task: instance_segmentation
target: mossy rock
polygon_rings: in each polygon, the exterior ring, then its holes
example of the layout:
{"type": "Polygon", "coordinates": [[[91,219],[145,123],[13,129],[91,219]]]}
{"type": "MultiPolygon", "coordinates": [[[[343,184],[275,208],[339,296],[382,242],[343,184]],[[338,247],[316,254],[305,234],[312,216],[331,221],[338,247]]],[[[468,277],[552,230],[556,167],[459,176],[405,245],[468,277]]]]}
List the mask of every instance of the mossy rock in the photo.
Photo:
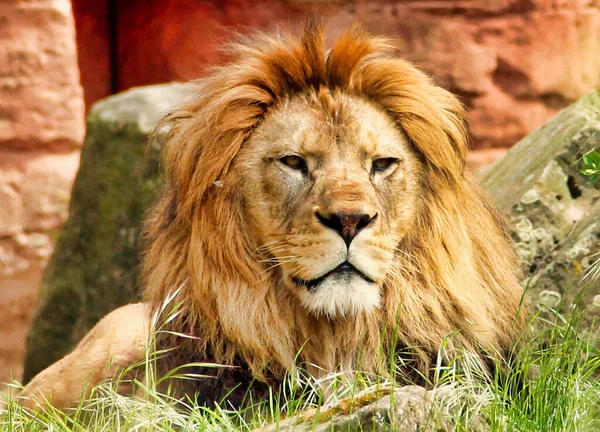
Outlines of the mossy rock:
{"type": "Polygon", "coordinates": [[[506,218],[517,246],[526,277],[525,284],[535,311],[561,307],[563,311],[576,304],[585,309],[589,321],[600,315],[600,281],[586,276],[586,271],[598,256],[600,237],[600,182],[587,185],[587,179],[581,172],[583,155],[594,148],[600,149],[600,93],[596,91],[589,94],[562,111],[545,124],[528,135],[509,151],[505,157],[488,169],[484,176],[484,183],[506,218]]]}
{"type": "Polygon", "coordinates": [[[179,83],[135,89],[106,99],[94,105],[87,120],[87,134],[82,150],[80,167],[73,186],[69,217],[57,241],[54,253],[44,274],[39,304],[27,342],[24,378],[25,383],[43,369],[69,352],[73,347],[99,319],[114,308],[138,299],[140,294],[138,279],[140,259],[140,234],[142,222],[148,210],[156,200],[162,181],[159,171],[159,146],[148,141],[159,119],[173,106],[183,100],[185,86],[179,83]]]}

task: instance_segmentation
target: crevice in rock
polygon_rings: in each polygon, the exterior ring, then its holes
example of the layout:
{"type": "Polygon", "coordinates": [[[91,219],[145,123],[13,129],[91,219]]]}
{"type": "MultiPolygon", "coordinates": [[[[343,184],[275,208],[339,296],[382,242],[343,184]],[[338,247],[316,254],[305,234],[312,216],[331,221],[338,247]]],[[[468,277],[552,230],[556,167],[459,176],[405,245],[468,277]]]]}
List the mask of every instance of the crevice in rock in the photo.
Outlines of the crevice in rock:
{"type": "Polygon", "coordinates": [[[567,180],[567,184],[570,194],[573,199],[577,199],[578,198],[582,195],[582,191],[580,187],[578,185],[574,177],[570,175],[569,175],[567,180]]]}
{"type": "Polygon", "coordinates": [[[492,75],[493,82],[506,94],[516,97],[525,97],[531,93],[530,88],[530,81],[527,75],[505,60],[498,56],[497,61],[497,65],[492,75]]]}
{"type": "Polygon", "coordinates": [[[540,94],[539,98],[542,102],[547,108],[556,109],[561,109],[568,105],[569,105],[570,101],[563,95],[557,92],[547,92],[540,94]]]}
{"type": "Polygon", "coordinates": [[[110,90],[113,95],[120,91],[119,74],[119,50],[118,41],[119,43],[118,30],[119,23],[118,20],[118,13],[119,9],[117,0],[108,0],[108,19],[109,51],[110,73],[110,90]]]}

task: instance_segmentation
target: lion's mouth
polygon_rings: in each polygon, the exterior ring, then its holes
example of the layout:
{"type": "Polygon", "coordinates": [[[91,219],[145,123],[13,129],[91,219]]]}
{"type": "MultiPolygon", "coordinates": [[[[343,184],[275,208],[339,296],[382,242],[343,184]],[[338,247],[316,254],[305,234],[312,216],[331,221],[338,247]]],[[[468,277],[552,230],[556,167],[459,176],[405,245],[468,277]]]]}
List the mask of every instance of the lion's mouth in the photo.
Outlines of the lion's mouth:
{"type": "Polygon", "coordinates": [[[370,283],[375,283],[375,281],[363,273],[351,264],[349,262],[345,261],[333,269],[328,272],[317,278],[308,280],[297,277],[292,277],[292,281],[297,285],[306,287],[308,291],[312,292],[316,291],[319,285],[326,279],[331,276],[336,274],[347,273],[354,273],[362,278],[366,281],[370,283]]]}

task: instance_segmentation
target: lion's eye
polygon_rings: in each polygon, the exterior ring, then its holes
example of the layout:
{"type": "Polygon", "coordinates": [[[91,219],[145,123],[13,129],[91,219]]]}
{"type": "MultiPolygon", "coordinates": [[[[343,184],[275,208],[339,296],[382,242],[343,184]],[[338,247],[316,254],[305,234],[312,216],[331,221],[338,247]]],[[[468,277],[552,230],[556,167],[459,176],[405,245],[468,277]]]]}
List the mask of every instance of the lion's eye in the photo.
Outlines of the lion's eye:
{"type": "Polygon", "coordinates": [[[399,161],[395,158],[379,158],[373,160],[371,169],[372,173],[379,172],[383,172],[389,169],[399,161]]]}
{"type": "Polygon", "coordinates": [[[280,158],[279,161],[286,166],[295,170],[306,172],[307,170],[307,166],[306,161],[302,158],[298,156],[294,155],[285,156],[280,158]]]}

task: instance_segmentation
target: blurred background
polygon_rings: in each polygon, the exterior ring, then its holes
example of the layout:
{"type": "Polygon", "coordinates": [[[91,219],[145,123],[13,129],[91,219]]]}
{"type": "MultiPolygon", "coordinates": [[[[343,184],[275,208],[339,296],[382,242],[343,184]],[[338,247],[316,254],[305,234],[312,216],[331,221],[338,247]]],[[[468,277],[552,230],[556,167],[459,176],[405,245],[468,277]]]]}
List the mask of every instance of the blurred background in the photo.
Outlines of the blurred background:
{"type": "Polygon", "coordinates": [[[398,38],[405,56],[435,78],[439,84],[457,94],[468,108],[473,150],[468,157],[471,168],[477,170],[492,162],[532,129],[542,124],[560,109],[600,85],[600,0],[270,0],[0,0],[0,383],[21,375],[26,334],[35,309],[41,277],[60,227],[67,217],[71,186],[78,167],[80,150],[85,134],[85,113],[95,101],[135,86],[197,78],[220,60],[219,47],[235,31],[244,33],[255,29],[270,31],[282,26],[298,27],[310,12],[329,16],[329,34],[333,37],[356,19],[372,32],[398,38]]]}

